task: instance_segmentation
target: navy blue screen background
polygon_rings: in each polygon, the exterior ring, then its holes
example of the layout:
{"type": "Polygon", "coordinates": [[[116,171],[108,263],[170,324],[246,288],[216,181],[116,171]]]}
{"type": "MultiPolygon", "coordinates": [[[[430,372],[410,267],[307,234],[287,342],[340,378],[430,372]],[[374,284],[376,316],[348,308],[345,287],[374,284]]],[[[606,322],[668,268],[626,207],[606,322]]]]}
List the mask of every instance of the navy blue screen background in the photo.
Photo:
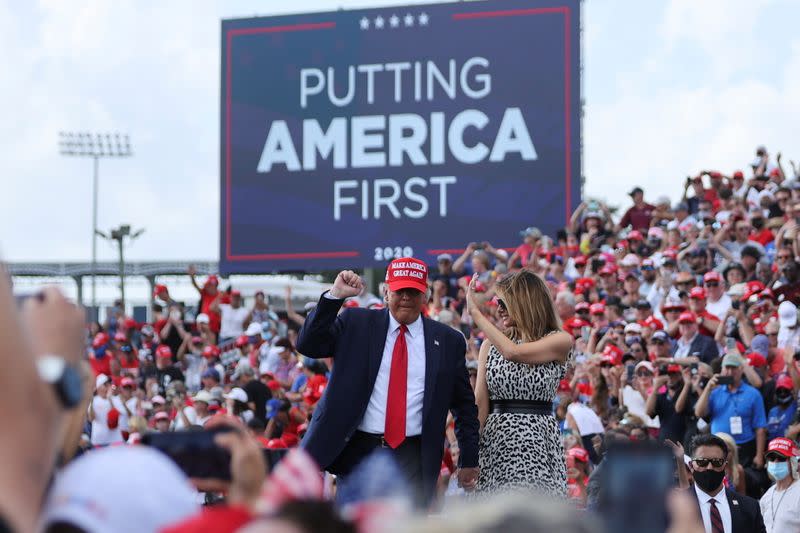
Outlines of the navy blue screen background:
{"type": "MultiPolygon", "coordinates": [[[[488,240],[498,248],[512,249],[520,243],[519,230],[534,225],[551,234],[566,224],[569,214],[580,201],[580,159],[579,0],[489,0],[484,2],[450,3],[222,21],[221,168],[221,226],[220,269],[223,274],[384,266],[391,256],[409,252],[431,264],[439,252],[459,253],[468,242],[488,240]],[[333,169],[333,157],[318,157],[316,170],[288,172],[285,165],[275,165],[268,174],[256,171],[272,121],[286,120],[302,164],[302,120],[314,117],[325,131],[334,117],[352,117],[418,113],[429,125],[431,112],[445,113],[445,163],[414,166],[405,158],[401,167],[350,168],[348,135],[348,168],[333,169]],[[458,90],[453,101],[437,87],[435,100],[414,102],[407,70],[402,101],[395,103],[393,74],[385,72],[376,75],[375,103],[367,103],[363,74],[357,74],[356,99],[345,107],[335,107],[324,92],[310,97],[306,109],[300,106],[300,69],[334,67],[338,96],[345,94],[347,66],[374,63],[433,61],[445,72],[448,60],[456,59],[457,69],[473,55],[489,59],[492,89],[487,98],[471,99],[458,90]],[[439,186],[415,190],[426,195],[430,207],[424,219],[394,218],[384,209],[380,218],[361,219],[361,187],[345,191],[360,203],[342,207],[341,220],[333,220],[334,181],[390,178],[402,184],[412,176],[427,180],[433,176],[456,176],[457,183],[447,187],[447,217],[439,216],[439,186]],[[539,158],[525,162],[518,153],[510,153],[504,161],[464,164],[454,159],[447,148],[446,135],[450,120],[462,110],[477,109],[489,116],[489,124],[482,131],[469,127],[464,136],[466,146],[482,141],[491,149],[505,109],[520,107],[539,158]],[[384,19],[384,29],[374,28],[376,17],[384,19]],[[404,26],[405,15],[413,16],[414,26],[404,26]],[[389,27],[393,14],[400,18],[398,27],[389,27]],[[360,26],[365,17],[371,23],[368,30],[360,26]]],[[[419,206],[401,197],[397,208],[419,206]]],[[[388,126],[383,145],[388,158],[388,126]]]]}

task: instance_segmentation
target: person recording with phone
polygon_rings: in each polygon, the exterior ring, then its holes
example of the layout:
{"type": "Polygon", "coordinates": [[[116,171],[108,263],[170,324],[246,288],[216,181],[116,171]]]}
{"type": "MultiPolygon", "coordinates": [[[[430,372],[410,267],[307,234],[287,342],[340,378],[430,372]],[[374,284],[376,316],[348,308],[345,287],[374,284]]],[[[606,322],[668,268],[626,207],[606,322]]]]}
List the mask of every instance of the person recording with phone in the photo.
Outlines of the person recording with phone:
{"type": "Polygon", "coordinates": [[[698,435],[693,441],[690,465],[694,485],[688,491],[697,501],[705,533],[757,533],[766,532],[759,504],[755,499],[740,494],[724,487],[725,467],[727,462],[728,448],[724,440],[714,435],[698,435]]]}
{"type": "Polygon", "coordinates": [[[763,400],[758,390],[742,381],[744,358],[735,351],[725,355],[722,362],[722,373],[714,375],[708,382],[695,407],[695,414],[699,417],[711,417],[711,433],[724,432],[732,435],[737,444],[740,461],[743,466],[763,469],[766,444],[766,432],[767,424],[763,400]]]}

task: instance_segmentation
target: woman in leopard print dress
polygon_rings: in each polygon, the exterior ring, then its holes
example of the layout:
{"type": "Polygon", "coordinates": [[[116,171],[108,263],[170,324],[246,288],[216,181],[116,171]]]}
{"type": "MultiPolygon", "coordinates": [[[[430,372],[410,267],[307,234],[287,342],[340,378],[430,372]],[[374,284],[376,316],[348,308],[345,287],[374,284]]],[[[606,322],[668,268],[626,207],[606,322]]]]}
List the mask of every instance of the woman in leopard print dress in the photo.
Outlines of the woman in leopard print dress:
{"type": "Polygon", "coordinates": [[[477,486],[478,493],[492,493],[517,490],[530,490],[560,498],[566,496],[566,471],[563,447],[556,420],[552,412],[552,404],[559,381],[564,377],[571,354],[573,339],[561,329],[549,291],[544,281],[534,273],[523,269],[498,282],[496,289],[498,300],[498,314],[505,332],[499,330],[481,311],[475,296],[473,277],[467,297],[470,314],[487,339],[481,347],[476,388],[476,398],[482,431],[479,457],[480,475],[477,486]]]}

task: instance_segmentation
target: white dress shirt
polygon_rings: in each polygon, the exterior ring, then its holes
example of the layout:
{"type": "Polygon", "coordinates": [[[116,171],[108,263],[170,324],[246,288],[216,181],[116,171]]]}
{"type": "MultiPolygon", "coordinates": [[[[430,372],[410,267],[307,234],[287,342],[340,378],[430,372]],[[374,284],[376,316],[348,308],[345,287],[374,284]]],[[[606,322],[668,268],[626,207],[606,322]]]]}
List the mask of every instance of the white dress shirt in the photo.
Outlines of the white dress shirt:
{"type": "MultiPolygon", "coordinates": [[[[421,434],[422,428],[422,412],[424,392],[426,359],[424,333],[421,315],[416,321],[409,325],[405,335],[408,354],[406,436],[416,436],[421,434]]],[[[370,398],[368,406],[358,429],[365,432],[376,434],[383,434],[385,430],[386,408],[393,351],[399,332],[400,323],[389,313],[389,325],[380,366],[370,398]]]]}
{"type": "Polygon", "coordinates": [[[733,533],[732,524],[731,512],[726,492],[724,486],[721,489],[714,497],[702,491],[695,483],[694,488],[696,492],[701,512],[704,528],[707,533],[712,533],[711,518],[711,506],[710,501],[712,498],[716,500],[716,506],[719,511],[725,533],[733,533]]]}

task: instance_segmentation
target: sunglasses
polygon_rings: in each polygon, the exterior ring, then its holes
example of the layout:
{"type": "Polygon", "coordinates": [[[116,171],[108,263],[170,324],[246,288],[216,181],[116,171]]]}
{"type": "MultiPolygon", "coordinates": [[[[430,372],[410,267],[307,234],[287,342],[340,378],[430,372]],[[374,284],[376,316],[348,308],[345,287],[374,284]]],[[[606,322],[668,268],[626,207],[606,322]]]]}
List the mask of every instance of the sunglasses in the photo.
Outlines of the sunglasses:
{"type": "Polygon", "coordinates": [[[788,458],[784,456],[780,455],[773,454],[766,457],[767,461],[772,462],[777,462],[781,463],[783,462],[787,462],[788,458]]]}
{"type": "Polygon", "coordinates": [[[504,311],[507,311],[508,309],[503,299],[498,297],[499,298],[496,298],[498,306],[498,307],[504,311]]]}
{"type": "Polygon", "coordinates": [[[654,339],[650,341],[651,344],[656,345],[663,345],[664,343],[664,341],[656,339],[654,339]]]}
{"type": "Polygon", "coordinates": [[[653,375],[652,373],[645,371],[641,371],[636,373],[636,375],[639,377],[652,377],[653,375]]]}
{"type": "Polygon", "coordinates": [[[779,255],[776,257],[780,260],[787,260],[791,259],[791,256],[787,255],[779,255]]]}
{"type": "Polygon", "coordinates": [[[725,465],[726,460],[719,458],[710,459],[702,458],[696,458],[691,460],[700,468],[705,468],[709,466],[709,464],[714,468],[718,469],[725,465]]]}
{"type": "Polygon", "coordinates": [[[717,282],[706,282],[705,285],[707,287],[718,287],[719,285],[719,283],[717,282]]]}

